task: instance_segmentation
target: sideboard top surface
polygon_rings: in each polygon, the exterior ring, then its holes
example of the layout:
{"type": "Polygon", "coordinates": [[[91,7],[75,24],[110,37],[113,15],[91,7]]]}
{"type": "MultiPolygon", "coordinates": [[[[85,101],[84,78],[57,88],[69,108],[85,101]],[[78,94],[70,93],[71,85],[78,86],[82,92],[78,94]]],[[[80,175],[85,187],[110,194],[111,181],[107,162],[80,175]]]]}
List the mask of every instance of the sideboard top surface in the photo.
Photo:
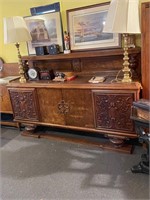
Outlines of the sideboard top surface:
{"type": "Polygon", "coordinates": [[[19,80],[11,81],[7,86],[7,87],[12,88],[16,87],[19,88],[57,88],[61,89],[65,88],[72,89],[93,89],[104,90],[108,89],[119,90],[139,90],[141,89],[141,85],[138,81],[136,82],[126,83],[118,82],[114,82],[114,79],[113,79],[109,77],[107,78],[106,76],[106,80],[104,82],[100,83],[89,83],[88,80],[90,80],[91,76],[78,76],[75,80],[60,82],[55,82],[51,80],[46,80],[32,81],[28,81],[25,83],[20,83],[19,80]]]}

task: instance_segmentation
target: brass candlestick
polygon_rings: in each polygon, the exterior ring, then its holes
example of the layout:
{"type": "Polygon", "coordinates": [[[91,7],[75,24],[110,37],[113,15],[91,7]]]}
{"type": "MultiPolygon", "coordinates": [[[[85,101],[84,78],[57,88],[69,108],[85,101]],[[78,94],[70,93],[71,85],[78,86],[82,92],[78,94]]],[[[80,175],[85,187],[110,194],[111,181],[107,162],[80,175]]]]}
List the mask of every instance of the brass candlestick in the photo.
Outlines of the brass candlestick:
{"type": "Polygon", "coordinates": [[[131,71],[129,67],[129,63],[128,59],[129,61],[128,52],[128,34],[123,34],[124,44],[124,56],[123,61],[124,59],[123,68],[122,70],[124,74],[122,81],[123,82],[132,82],[131,76],[132,77],[131,71]]]}
{"type": "Polygon", "coordinates": [[[19,70],[20,80],[19,78],[20,83],[25,83],[26,81],[24,67],[22,63],[21,56],[19,48],[20,44],[19,43],[15,43],[16,48],[17,48],[18,55],[18,59],[19,63],[18,61],[19,66],[19,70]]]}

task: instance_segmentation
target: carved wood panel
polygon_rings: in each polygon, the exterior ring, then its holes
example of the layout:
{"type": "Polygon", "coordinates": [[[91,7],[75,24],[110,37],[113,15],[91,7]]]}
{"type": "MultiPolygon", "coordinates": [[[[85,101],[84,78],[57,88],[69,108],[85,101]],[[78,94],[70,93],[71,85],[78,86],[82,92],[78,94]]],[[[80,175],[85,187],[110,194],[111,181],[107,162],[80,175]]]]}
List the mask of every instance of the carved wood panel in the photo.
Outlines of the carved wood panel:
{"type": "Polygon", "coordinates": [[[13,109],[14,117],[17,121],[19,119],[24,120],[26,120],[31,121],[29,120],[35,121],[39,121],[38,107],[36,99],[36,94],[35,89],[19,89],[13,88],[15,89],[9,89],[9,92],[12,104],[13,109]]]}
{"type": "Polygon", "coordinates": [[[98,92],[94,92],[93,94],[94,100],[95,114],[95,118],[96,128],[100,128],[111,129],[116,130],[129,131],[133,132],[133,123],[131,119],[130,120],[131,110],[131,106],[134,99],[134,95],[131,93],[110,93],[98,92]]]}

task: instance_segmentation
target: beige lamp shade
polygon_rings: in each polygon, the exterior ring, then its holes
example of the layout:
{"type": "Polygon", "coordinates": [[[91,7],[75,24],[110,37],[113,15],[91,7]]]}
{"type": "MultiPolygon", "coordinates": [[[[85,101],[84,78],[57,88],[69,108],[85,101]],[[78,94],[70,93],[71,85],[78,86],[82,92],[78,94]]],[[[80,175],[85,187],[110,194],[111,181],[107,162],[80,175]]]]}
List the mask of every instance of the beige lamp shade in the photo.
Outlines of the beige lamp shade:
{"type": "Polygon", "coordinates": [[[29,41],[32,39],[30,34],[27,28],[27,26],[25,20],[24,21],[23,17],[17,16],[12,17],[4,18],[4,43],[6,44],[11,43],[15,43],[29,41]]]}
{"type": "Polygon", "coordinates": [[[140,29],[139,10],[139,0],[112,0],[110,4],[106,20],[106,22],[104,22],[104,27],[103,32],[112,33],[132,33],[136,34],[140,33],[140,29]]]}

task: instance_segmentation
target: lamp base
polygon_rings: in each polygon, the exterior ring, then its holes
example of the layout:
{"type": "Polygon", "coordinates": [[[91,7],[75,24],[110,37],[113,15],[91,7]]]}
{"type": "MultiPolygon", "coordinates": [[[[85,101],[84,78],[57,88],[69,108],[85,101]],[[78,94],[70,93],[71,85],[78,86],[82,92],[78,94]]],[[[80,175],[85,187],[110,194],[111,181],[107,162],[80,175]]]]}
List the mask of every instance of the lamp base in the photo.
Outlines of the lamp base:
{"type": "Polygon", "coordinates": [[[26,83],[26,80],[24,76],[21,76],[19,80],[20,83],[26,83]]]}
{"type": "Polygon", "coordinates": [[[123,77],[122,82],[132,82],[131,76],[132,77],[131,71],[129,67],[130,63],[129,65],[128,49],[128,34],[123,34],[124,44],[124,54],[123,61],[124,59],[123,67],[122,72],[123,70],[123,77]]]}
{"type": "Polygon", "coordinates": [[[19,63],[18,62],[19,66],[19,73],[20,77],[19,82],[21,83],[25,83],[26,81],[24,67],[22,63],[21,56],[19,48],[19,45],[20,47],[19,43],[15,43],[15,45],[17,49],[18,53],[18,57],[19,63]]]}
{"type": "Polygon", "coordinates": [[[122,80],[120,81],[125,83],[129,82],[132,82],[132,77],[131,79],[130,72],[131,74],[130,70],[127,70],[127,71],[123,69],[122,72],[123,70],[124,75],[122,80]]]}
{"type": "Polygon", "coordinates": [[[125,83],[129,82],[132,82],[132,79],[130,78],[124,78],[120,81],[125,83]]]}

